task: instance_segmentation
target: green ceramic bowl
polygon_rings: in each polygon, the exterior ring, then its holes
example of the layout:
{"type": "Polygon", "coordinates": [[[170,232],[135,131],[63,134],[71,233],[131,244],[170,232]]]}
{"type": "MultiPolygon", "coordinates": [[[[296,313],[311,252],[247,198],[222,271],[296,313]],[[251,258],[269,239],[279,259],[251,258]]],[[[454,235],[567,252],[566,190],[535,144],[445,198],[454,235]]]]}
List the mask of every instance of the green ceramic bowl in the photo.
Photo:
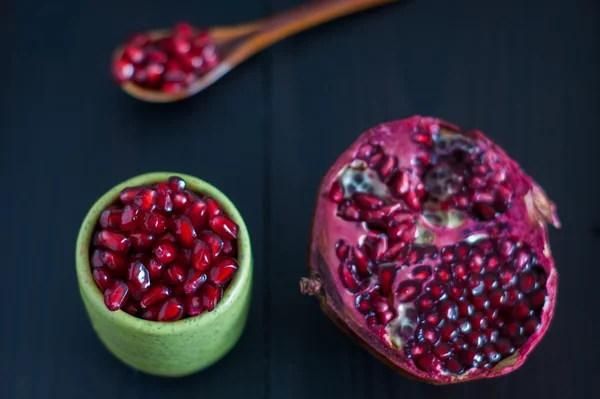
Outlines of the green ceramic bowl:
{"type": "Polygon", "coordinates": [[[245,325],[250,304],[253,262],[249,235],[245,224],[238,211],[227,197],[213,186],[195,177],[179,173],[157,172],[134,177],[112,188],[95,203],[86,216],[80,229],[76,246],[76,272],[81,295],[92,324],[98,336],[110,352],[126,364],[147,373],[162,376],[176,377],[188,375],[208,367],[220,359],[232,349],[240,337],[245,325]],[[104,304],[103,295],[92,277],[90,263],[90,245],[95,227],[101,213],[106,207],[116,201],[121,190],[126,187],[165,181],[172,175],[179,175],[187,182],[187,188],[198,193],[210,195],[218,201],[227,215],[239,225],[238,253],[239,269],[224,295],[213,311],[174,322],[164,322],[148,321],[134,317],[121,310],[110,312],[104,304]]]}

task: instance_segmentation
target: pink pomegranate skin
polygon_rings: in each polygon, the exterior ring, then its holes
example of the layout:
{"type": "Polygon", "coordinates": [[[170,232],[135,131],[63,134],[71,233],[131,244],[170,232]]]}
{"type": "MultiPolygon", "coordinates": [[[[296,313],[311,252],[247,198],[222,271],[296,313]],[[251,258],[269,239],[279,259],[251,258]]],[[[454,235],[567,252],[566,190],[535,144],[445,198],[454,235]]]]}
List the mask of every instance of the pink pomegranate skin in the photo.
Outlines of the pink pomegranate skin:
{"type": "MultiPolygon", "coordinates": [[[[309,259],[309,278],[303,278],[300,285],[302,293],[317,296],[324,312],[341,328],[377,357],[404,375],[433,384],[448,384],[505,375],[520,367],[550,326],[555,306],[558,277],[550,251],[546,227],[547,222],[560,227],[553,204],[539,186],[500,148],[479,131],[464,131],[450,123],[431,117],[414,116],[409,118],[378,125],[365,132],[341,155],[325,175],[319,188],[313,222],[309,259]],[[434,292],[434,280],[446,268],[456,275],[461,266],[459,261],[444,266],[443,247],[458,248],[457,243],[470,248],[464,262],[472,262],[476,245],[487,245],[486,240],[493,243],[493,248],[500,248],[507,237],[516,242],[496,273],[481,271],[481,276],[499,279],[500,270],[512,270],[514,278],[505,286],[500,285],[496,292],[503,300],[499,315],[487,301],[488,328],[481,328],[490,335],[477,342],[477,333],[458,335],[464,339],[476,340],[472,350],[465,346],[455,350],[451,356],[442,353],[447,346],[460,345],[459,339],[443,344],[439,336],[444,325],[455,323],[443,321],[433,334],[406,321],[406,309],[421,309],[421,298],[434,292]],[[381,262],[374,260],[368,262],[370,269],[361,275],[357,270],[358,257],[338,248],[340,240],[355,249],[369,236],[383,237],[385,250],[392,247],[393,241],[385,236],[385,228],[375,231],[357,215],[354,206],[344,219],[340,214],[349,201],[355,204],[355,198],[345,192],[342,200],[339,189],[348,170],[348,166],[360,158],[378,158],[372,163],[375,179],[391,188],[394,174],[403,172],[415,176],[408,191],[420,192],[418,203],[413,198],[391,195],[379,186],[379,196],[375,188],[375,197],[386,198],[385,204],[395,206],[394,211],[408,215],[430,237],[426,244],[438,251],[434,258],[422,258],[413,264],[406,253],[417,244],[418,238],[410,237],[407,245],[399,244],[405,252],[381,262]],[[469,205],[446,205],[445,209],[458,209],[459,223],[433,223],[425,216],[428,202],[435,202],[430,193],[432,186],[424,183],[438,162],[444,163],[439,153],[444,137],[450,137],[461,146],[461,136],[480,154],[489,153],[490,167],[501,174],[485,178],[503,182],[510,194],[498,194],[495,183],[490,189],[496,205],[500,195],[507,201],[482,217],[474,210],[475,199],[486,197],[474,192],[473,177],[464,192],[470,194],[469,205]],[[401,284],[415,276],[414,267],[429,266],[417,298],[401,284]],[[536,276],[535,290],[545,293],[542,302],[537,301],[526,278],[536,276]],[[386,281],[382,269],[389,263],[396,265],[395,278],[386,281]],[[523,304],[527,316],[517,315],[518,323],[510,320],[517,311],[510,309],[523,304]],[[368,150],[369,146],[380,148],[384,154],[383,161],[368,150]],[[425,355],[414,349],[420,338],[429,352],[425,355]],[[513,293],[518,304],[506,309],[507,298],[513,293]],[[408,332],[399,339],[399,325],[408,332]],[[383,305],[373,307],[374,297],[383,305]],[[394,165],[394,171],[383,177],[390,170],[389,165],[394,165]],[[396,157],[396,164],[385,157],[396,157]],[[515,332],[509,332],[512,325],[517,326],[515,332]],[[350,260],[345,263],[341,261],[346,255],[350,260]]],[[[439,310],[436,316],[419,313],[419,325],[427,325],[423,318],[439,320],[439,310]]],[[[483,252],[485,267],[493,267],[494,249],[490,255],[483,252]]],[[[468,293],[469,306],[478,306],[478,298],[468,293]]],[[[469,328],[474,331],[473,313],[469,313],[469,328]]],[[[449,316],[456,321],[457,311],[455,306],[449,316]]],[[[471,271],[460,281],[471,281],[471,271]]],[[[441,308],[442,297],[436,303],[437,309],[441,308]]],[[[486,291],[487,299],[495,295],[490,291],[486,291]]],[[[472,162],[462,169],[475,168],[472,162]]],[[[450,285],[463,282],[448,281],[450,285]]]]}

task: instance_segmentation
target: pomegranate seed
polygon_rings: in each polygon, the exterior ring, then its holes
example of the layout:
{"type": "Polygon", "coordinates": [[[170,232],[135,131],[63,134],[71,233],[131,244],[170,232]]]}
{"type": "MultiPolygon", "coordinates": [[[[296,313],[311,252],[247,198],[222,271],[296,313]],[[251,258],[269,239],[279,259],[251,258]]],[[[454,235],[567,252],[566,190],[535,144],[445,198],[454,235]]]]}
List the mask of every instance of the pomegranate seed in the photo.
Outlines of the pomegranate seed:
{"type": "Polygon", "coordinates": [[[470,290],[472,295],[476,296],[482,293],[483,291],[483,280],[481,276],[476,274],[474,275],[469,275],[466,280],[467,286],[470,290]]]}
{"type": "Polygon", "coordinates": [[[153,63],[149,63],[146,67],[146,82],[149,84],[154,84],[158,83],[161,79],[163,75],[164,71],[164,66],[158,63],[154,62],[153,63]]]}
{"type": "Polygon", "coordinates": [[[447,292],[449,297],[454,300],[457,301],[463,300],[466,294],[466,288],[459,282],[454,281],[446,291],[447,292]]]}
{"type": "Polygon", "coordinates": [[[149,38],[147,35],[139,33],[138,33],[131,35],[127,42],[128,44],[136,46],[144,46],[148,44],[149,42],[149,38]]]}
{"type": "Polygon", "coordinates": [[[208,279],[205,273],[199,271],[192,268],[189,270],[188,275],[183,287],[186,294],[190,295],[196,292],[196,290],[208,279]]]}
{"type": "Polygon", "coordinates": [[[122,210],[118,209],[108,209],[103,211],[100,217],[99,222],[101,227],[106,229],[107,228],[116,228],[120,226],[121,216],[122,210]]]}
{"type": "Polygon", "coordinates": [[[498,331],[491,328],[485,328],[483,331],[483,332],[486,336],[487,341],[491,343],[497,342],[496,341],[499,335],[498,331]]]}
{"type": "Polygon", "coordinates": [[[341,261],[345,260],[348,256],[349,247],[347,243],[343,240],[339,240],[336,244],[336,254],[339,260],[341,261]]]}
{"type": "Polygon", "coordinates": [[[410,191],[406,194],[405,199],[407,204],[415,210],[418,211],[420,210],[421,206],[419,198],[415,191],[410,191]]]}
{"type": "Polygon", "coordinates": [[[452,302],[448,300],[444,300],[442,301],[437,304],[439,314],[446,320],[448,321],[452,321],[456,320],[458,312],[456,305],[452,302]]]}
{"type": "Polygon", "coordinates": [[[425,317],[425,319],[430,325],[437,326],[441,323],[442,319],[439,314],[433,313],[428,313],[425,317]]]}
{"type": "Polygon", "coordinates": [[[150,234],[140,231],[133,231],[129,236],[130,241],[132,247],[138,250],[144,250],[149,248],[152,246],[154,239],[154,235],[150,234]]]}
{"type": "Polygon", "coordinates": [[[157,261],[155,257],[150,257],[146,264],[147,265],[147,269],[149,273],[151,281],[160,280],[162,275],[163,265],[163,264],[158,261],[157,261]]]}
{"type": "Polygon", "coordinates": [[[166,241],[160,241],[154,248],[154,254],[158,262],[163,264],[167,264],[175,260],[175,258],[178,252],[177,247],[172,242],[166,241]]]}
{"type": "Polygon", "coordinates": [[[433,282],[428,285],[427,289],[432,296],[436,299],[438,299],[442,297],[445,293],[445,291],[444,284],[440,282],[433,282]]]}
{"type": "Polygon", "coordinates": [[[139,223],[138,218],[140,214],[140,210],[138,206],[134,204],[128,204],[123,210],[121,215],[120,224],[120,228],[124,231],[133,230],[137,228],[139,223]]]}
{"type": "Polygon", "coordinates": [[[181,38],[191,39],[194,33],[193,29],[191,25],[185,22],[180,22],[175,25],[173,30],[175,35],[178,36],[183,37],[181,38]]]}
{"type": "Polygon", "coordinates": [[[159,310],[160,312],[161,304],[142,310],[141,317],[146,320],[153,321],[157,321],[159,310]]]}
{"type": "Polygon", "coordinates": [[[339,204],[343,201],[344,197],[343,187],[339,181],[335,181],[332,185],[332,186],[329,193],[329,198],[334,202],[339,204]]]}
{"type": "Polygon", "coordinates": [[[505,293],[501,290],[495,290],[491,292],[490,293],[488,297],[490,301],[490,304],[493,308],[498,309],[505,303],[506,299],[505,293]]]}
{"type": "Polygon", "coordinates": [[[231,280],[238,269],[238,264],[236,260],[229,257],[223,256],[217,260],[215,264],[212,268],[209,273],[209,280],[214,283],[221,286],[231,280]]]}
{"type": "Polygon", "coordinates": [[[530,291],[534,288],[535,282],[533,275],[529,273],[522,273],[518,278],[518,285],[520,290],[524,293],[526,293],[530,291]]]}
{"type": "Polygon", "coordinates": [[[226,239],[237,239],[238,235],[239,229],[237,224],[227,217],[223,215],[219,215],[212,217],[209,221],[210,226],[214,232],[218,234],[221,238],[226,239]]]}
{"type": "Polygon", "coordinates": [[[201,290],[202,292],[203,304],[205,309],[209,311],[209,312],[213,310],[216,305],[221,298],[224,290],[220,287],[209,282],[208,282],[203,285],[201,290]]]}
{"type": "Polygon", "coordinates": [[[142,191],[143,187],[129,187],[122,190],[119,197],[121,202],[126,205],[127,204],[132,203],[137,194],[142,191]]]}
{"type": "Polygon", "coordinates": [[[425,354],[425,355],[417,357],[414,360],[415,365],[422,370],[429,373],[436,373],[440,372],[442,368],[442,364],[440,360],[436,358],[433,354],[425,354]]]}
{"type": "Polygon", "coordinates": [[[115,311],[119,309],[126,303],[129,296],[129,287],[123,281],[119,280],[115,280],[111,286],[105,290],[104,295],[104,301],[107,308],[111,311],[115,311]]]}
{"type": "Polygon", "coordinates": [[[436,357],[443,360],[443,359],[447,359],[452,353],[452,348],[449,344],[445,343],[440,343],[434,347],[433,353],[434,353],[436,357]]]}
{"type": "Polygon", "coordinates": [[[358,295],[355,301],[356,305],[356,307],[361,313],[366,314],[373,310],[372,307],[370,296],[368,294],[358,295]]]}
{"type": "Polygon", "coordinates": [[[185,307],[189,316],[194,316],[200,314],[204,310],[203,301],[202,297],[189,295],[190,296],[186,296],[185,300],[186,305],[185,307]]]}
{"type": "Polygon", "coordinates": [[[421,356],[429,352],[431,347],[429,343],[427,342],[415,342],[408,345],[407,346],[407,351],[409,355],[414,357],[421,356]]]}
{"type": "Polygon", "coordinates": [[[529,314],[530,310],[528,305],[525,300],[518,300],[512,309],[512,316],[517,320],[522,320],[526,318],[529,314]]]}
{"type": "Polygon", "coordinates": [[[512,308],[516,303],[519,298],[520,300],[521,294],[513,287],[509,288],[506,292],[506,306],[510,307],[512,308]]]}
{"type": "Polygon", "coordinates": [[[546,288],[541,288],[534,291],[530,293],[527,297],[529,302],[532,309],[538,310],[542,308],[546,300],[547,293],[545,289],[546,288]]]}
{"type": "Polygon", "coordinates": [[[138,206],[142,211],[148,211],[152,210],[155,201],[156,193],[153,189],[145,188],[134,198],[134,204],[138,206]]]}
{"type": "Polygon", "coordinates": [[[101,291],[103,292],[113,285],[114,280],[108,271],[105,267],[97,267],[92,272],[93,277],[101,291]]]}
{"type": "Polygon", "coordinates": [[[498,338],[495,344],[496,349],[497,349],[500,354],[506,356],[511,354],[514,352],[514,348],[512,346],[511,341],[506,338],[498,338]]]}
{"type": "Polygon", "coordinates": [[[375,209],[383,205],[383,200],[382,200],[370,194],[357,192],[353,194],[353,199],[358,207],[363,210],[375,209]]]}
{"type": "Polygon", "coordinates": [[[523,327],[523,332],[528,336],[530,336],[535,333],[540,326],[540,320],[539,318],[535,316],[531,316],[528,320],[524,322],[523,327]]]}
{"type": "Polygon", "coordinates": [[[358,279],[355,266],[351,264],[344,260],[340,266],[340,277],[345,287],[351,292],[357,292],[360,287],[360,283],[358,279]]]}
{"type": "Polygon", "coordinates": [[[384,180],[391,175],[395,170],[398,162],[396,157],[392,156],[386,156],[380,166],[379,171],[380,175],[384,180]]]}
{"type": "Polygon", "coordinates": [[[213,218],[214,217],[222,214],[221,208],[220,207],[216,200],[212,199],[214,198],[207,197],[205,200],[207,205],[207,211],[209,218],[213,218]]]}
{"type": "Polygon", "coordinates": [[[123,54],[124,52],[125,57],[135,64],[139,64],[143,62],[145,58],[145,54],[144,52],[140,47],[132,45],[129,45],[124,48],[123,54]]]}
{"type": "Polygon", "coordinates": [[[125,272],[127,260],[126,257],[113,251],[108,250],[101,253],[101,260],[103,265],[107,266],[112,273],[121,274],[125,272]]]}
{"type": "Polygon", "coordinates": [[[369,276],[372,274],[373,263],[369,259],[364,251],[359,248],[353,248],[353,259],[355,262],[356,269],[360,275],[364,277],[369,276]]]}
{"type": "Polygon", "coordinates": [[[172,212],[173,206],[170,191],[169,193],[169,188],[167,184],[163,182],[156,185],[156,199],[155,201],[157,209],[166,212],[172,212]]]}
{"type": "Polygon", "coordinates": [[[198,239],[207,243],[211,248],[212,257],[215,258],[219,257],[223,249],[224,243],[222,239],[218,235],[211,231],[207,230],[198,233],[198,239]]]}
{"type": "MultiPolygon", "coordinates": [[[[421,293],[422,287],[421,283],[416,280],[405,280],[398,285],[396,292],[397,300],[402,303],[414,301],[417,296],[421,293]]],[[[433,305],[433,300],[430,306],[426,306],[422,309],[429,310],[433,305]]],[[[422,297],[421,300],[425,300],[429,297],[422,297]]]]}
{"type": "Polygon", "coordinates": [[[91,259],[92,267],[94,268],[98,268],[104,266],[104,264],[102,260],[102,251],[98,249],[96,249],[95,251],[94,249],[91,259]]]}
{"type": "Polygon", "coordinates": [[[169,242],[176,245],[178,244],[177,239],[173,234],[169,233],[163,233],[165,234],[161,234],[156,241],[157,242],[159,243],[164,242],[169,242]]]}
{"type": "Polygon", "coordinates": [[[471,299],[474,309],[478,311],[482,311],[488,308],[490,303],[488,299],[485,295],[479,295],[481,296],[476,296],[471,299]]]}
{"type": "Polygon", "coordinates": [[[163,275],[164,281],[169,284],[175,284],[173,285],[183,284],[186,278],[187,272],[186,268],[179,264],[175,263],[167,268],[163,275]]]}
{"type": "Polygon", "coordinates": [[[159,213],[153,212],[149,212],[144,214],[142,221],[141,226],[143,230],[149,233],[158,234],[163,233],[166,229],[166,225],[167,221],[165,217],[159,213]]]}
{"type": "Polygon", "coordinates": [[[462,301],[458,303],[458,312],[459,316],[464,317],[471,315],[473,312],[473,307],[471,303],[464,301],[462,301]]]}
{"type": "Polygon", "coordinates": [[[179,299],[175,298],[171,298],[163,304],[158,314],[158,321],[168,322],[180,320],[183,316],[184,312],[184,305],[179,299]]]}
{"type": "Polygon", "coordinates": [[[455,351],[456,352],[460,352],[466,350],[468,347],[467,343],[461,338],[459,338],[455,340],[453,344],[453,348],[455,351]]]}
{"type": "Polygon", "coordinates": [[[195,269],[201,271],[207,271],[212,261],[212,255],[210,246],[206,242],[199,240],[195,240],[193,244],[193,264],[195,269]]]}
{"type": "Polygon", "coordinates": [[[176,237],[181,243],[185,247],[191,247],[194,240],[196,236],[196,232],[192,225],[191,220],[187,216],[181,215],[172,217],[169,222],[169,229],[176,237]]]}
{"type": "Polygon", "coordinates": [[[452,276],[450,270],[446,267],[441,265],[436,267],[436,277],[441,281],[446,282],[451,280],[452,276]]]}
{"type": "Polygon", "coordinates": [[[415,267],[412,271],[412,275],[416,280],[421,281],[425,281],[432,275],[431,268],[427,266],[417,266],[419,267],[415,267]]]}
{"type": "Polygon", "coordinates": [[[342,218],[349,221],[356,221],[361,218],[361,214],[359,208],[355,204],[349,203],[344,203],[339,206],[338,211],[338,215],[342,218]]]}
{"type": "Polygon", "coordinates": [[[137,301],[129,300],[126,305],[122,307],[122,311],[123,310],[127,313],[135,317],[136,317],[139,311],[139,304],[137,301]]]}
{"type": "Polygon", "coordinates": [[[531,256],[528,250],[524,249],[525,248],[521,248],[516,251],[515,256],[514,264],[516,269],[519,271],[523,269],[531,260],[531,256]]]}
{"type": "MultiPolygon", "coordinates": [[[[183,90],[183,85],[177,82],[165,82],[161,87],[161,91],[165,92],[166,93],[177,93],[183,90]]],[[[169,75],[172,77],[175,75],[169,75]]],[[[176,75],[174,76],[178,76],[180,75],[176,75]]]]}
{"type": "Polygon", "coordinates": [[[421,312],[425,312],[429,311],[433,308],[434,304],[434,299],[428,294],[426,294],[422,296],[415,302],[417,307],[421,312]]]}
{"type": "Polygon", "coordinates": [[[461,374],[464,370],[463,366],[462,365],[459,361],[454,358],[451,358],[447,360],[446,365],[446,369],[450,372],[456,374],[461,374]]]}
{"type": "Polygon", "coordinates": [[[130,247],[130,243],[129,238],[124,235],[114,232],[107,230],[101,230],[98,235],[98,240],[101,245],[113,251],[121,253],[127,253],[130,247]]]}
{"type": "Polygon", "coordinates": [[[487,320],[484,314],[480,312],[476,312],[469,317],[469,321],[473,329],[477,330],[481,330],[487,327],[487,320]]]}
{"type": "Polygon", "coordinates": [[[145,308],[150,307],[161,302],[165,299],[171,295],[171,290],[167,287],[163,285],[159,285],[151,288],[143,297],[140,303],[141,308],[145,308]]]}
{"type": "Polygon", "coordinates": [[[206,210],[207,206],[205,202],[198,199],[190,205],[186,211],[186,215],[191,221],[194,229],[198,230],[202,229],[206,227],[206,210]]]}
{"type": "Polygon", "coordinates": [[[446,342],[452,342],[458,335],[458,330],[455,324],[451,323],[444,323],[439,329],[441,339],[446,342]]]}
{"type": "Polygon", "coordinates": [[[113,65],[113,76],[118,83],[122,83],[132,78],[134,71],[134,65],[129,61],[125,59],[118,59],[113,65]]]}
{"type": "Polygon", "coordinates": [[[151,284],[150,280],[150,276],[148,271],[142,262],[139,261],[135,261],[130,264],[128,271],[128,279],[135,284],[139,291],[145,291],[149,289],[151,284]]]}
{"type": "Polygon", "coordinates": [[[385,257],[389,259],[393,259],[397,258],[401,251],[406,247],[406,243],[399,241],[399,242],[392,244],[389,249],[385,257]]]}
{"type": "Polygon", "coordinates": [[[180,213],[184,213],[191,205],[191,199],[188,193],[184,191],[174,194],[172,198],[174,212],[180,213]]]}
{"type": "Polygon", "coordinates": [[[418,328],[416,333],[419,340],[428,342],[432,345],[434,345],[438,342],[440,337],[434,326],[426,324],[418,328]]]}

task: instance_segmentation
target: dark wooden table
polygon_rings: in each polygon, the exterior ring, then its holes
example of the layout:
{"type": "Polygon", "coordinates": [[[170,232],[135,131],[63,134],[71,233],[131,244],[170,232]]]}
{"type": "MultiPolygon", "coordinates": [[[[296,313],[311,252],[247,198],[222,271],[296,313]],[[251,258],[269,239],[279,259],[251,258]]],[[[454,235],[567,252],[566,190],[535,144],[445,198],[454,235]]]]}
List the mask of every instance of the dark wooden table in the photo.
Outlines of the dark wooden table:
{"type": "Polygon", "coordinates": [[[114,46],[133,31],[169,25],[183,18],[199,25],[235,23],[259,17],[299,4],[299,0],[230,0],[177,2],[108,0],[93,2],[70,1],[10,0],[0,6],[1,63],[0,168],[2,173],[0,246],[2,342],[1,398],[392,398],[585,398],[592,394],[600,369],[598,298],[600,271],[595,251],[600,243],[599,184],[600,149],[598,4],[596,0],[414,1],[405,6],[396,4],[330,23],[278,44],[249,61],[206,92],[189,101],[168,105],[147,105],[125,95],[110,82],[107,60],[114,46]],[[448,387],[432,387],[400,377],[355,345],[320,312],[315,301],[298,294],[298,278],[305,274],[306,250],[314,197],[320,178],[339,153],[370,125],[419,113],[442,117],[467,127],[480,127],[507,150],[543,186],[558,205],[564,228],[549,233],[562,278],[554,326],[522,369],[504,378],[448,387]],[[221,188],[238,205],[248,224],[255,249],[255,284],[250,319],[241,341],[230,354],[212,368],[184,379],[157,379],[126,368],[103,348],[90,326],[79,297],[74,270],[74,244],[79,225],[90,204],[109,187],[133,175],[156,170],[174,170],[199,176],[221,188]]]}

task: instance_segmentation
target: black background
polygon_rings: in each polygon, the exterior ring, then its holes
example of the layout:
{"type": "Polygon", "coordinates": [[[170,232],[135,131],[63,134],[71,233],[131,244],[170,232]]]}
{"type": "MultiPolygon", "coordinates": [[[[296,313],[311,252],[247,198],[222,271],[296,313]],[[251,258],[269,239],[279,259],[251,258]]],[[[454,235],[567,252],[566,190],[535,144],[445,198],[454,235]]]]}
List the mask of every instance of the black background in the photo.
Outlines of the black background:
{"type": "Polygon", "coordinates": [[[78,1],[4,0],[0,8],[0,115],[2,184],[0,190],[0,280],[2,332],[2,397],[7,398],[428,398],[579,398],[591,395],[599,372],[598,295],[600,272],[596,252],[600,234],[598,168],[600,161],[597,0],[506,0],[501,2],[473,0],[415,0],[406,5],[395,4],[329,23],[284,41],[248,61],[205,92],[186,102],[167,105],[149,105],[128,97],[113,85],[107,72],[111,50],[133,31],[166,26],[185,18],[198,25],[232,24],[260,17],[300,4],[300,0],[78,1]],[[439,116],[466,127],[479,127],[506,149],[546,190],[557,204],[564,228],[549,232],[560,273],[559,298],[553,326],[523,367],[507,377],[447,387],[433,387],[400,377],[355,345],[322,314],[314,300],[299,295],[298,280],[305,272],[307,242],[315,193],[322,175],[341,152],[365,129],[384,121],[418,114],[439,116]],[[106,189],[131,176],[161,169],[193,174],[218,186],[236,203],[249,225],[255,253],[255,286],[250,318],[243,337],[231,353],[210,369],[184,379],[164,379],[147,376],[123,366],[100,345],[89,323],[80,300],[74,270],[74,247],[77,230],[88,208],[106,189]]]}

